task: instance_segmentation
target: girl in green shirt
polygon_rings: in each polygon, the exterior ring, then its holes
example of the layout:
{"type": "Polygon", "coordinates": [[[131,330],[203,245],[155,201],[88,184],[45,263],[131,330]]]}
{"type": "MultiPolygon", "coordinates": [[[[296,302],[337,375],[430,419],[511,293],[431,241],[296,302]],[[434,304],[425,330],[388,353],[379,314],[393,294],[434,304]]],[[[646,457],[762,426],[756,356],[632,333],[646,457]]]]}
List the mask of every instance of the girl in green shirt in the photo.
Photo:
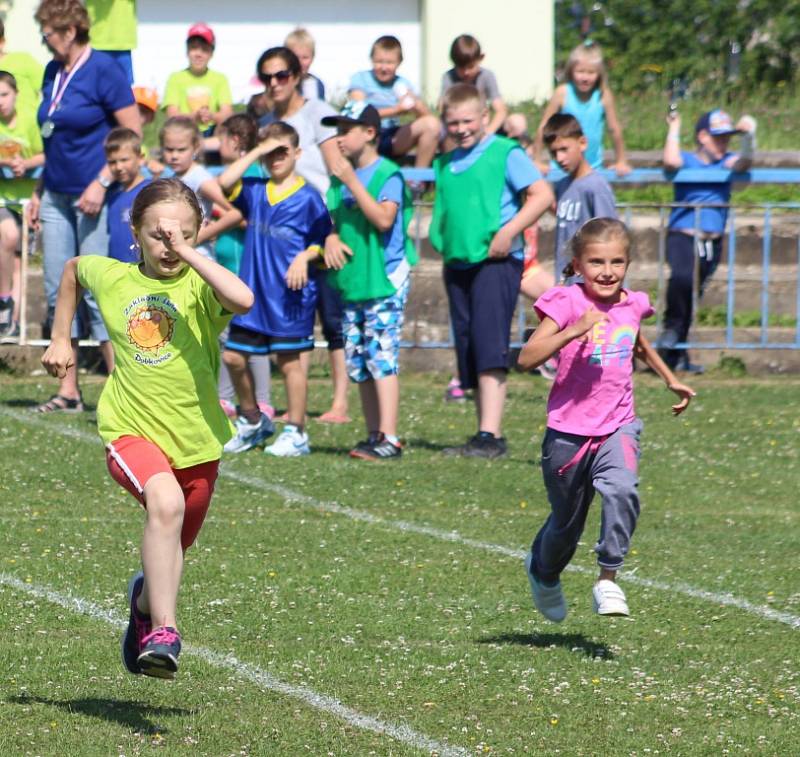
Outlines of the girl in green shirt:
{"type": "Polygon", "coordinates": [[[237,276],[194,249],[203,215],[194,193],[177,178],[155,180],[138,194],[131,211],[131,225],[141,253],[141,263],[126,263],[98,255],[81,255],[66,262],[58,293],[51,343],[41,361],[51,375],[62,377],[75,359],[70,341],[71,325],[83,288],[90,290],[97,302],[114,348],[115,367],[103,390],[97,408],[98,430],[107,448],[107,464],[112,477],[138,499],[147,512],[142,543],[142,569],[129,582],[130,620],[122,642],[123,663],[130,673],[174,679],[182,642],[176,623],[176,606],[185,550],[194,542],[208,510],[223,444],[231,437],[231,426],[218,403],[216,387],[220,357],[216,339],[234,313],[246,313],[253,304],[253,293],[237,276]]]}
{"type": "Polygon", "coordinates": [[[31,196],[34,186],[34,179],[24,177],[33,169],[44,164],[44,156],[41,138],[34,111],[17,108],[18,89],[15,77],[6,71],[0,70],[0,166],[3,172],[2,191],[0,195],[0,337],[12,335],[16,332],[18,317],[16,299],[12,293],[19,284],[13,280],[19,276],[18,265],[15,257],[20,241],[20,201],[31,196]]]}

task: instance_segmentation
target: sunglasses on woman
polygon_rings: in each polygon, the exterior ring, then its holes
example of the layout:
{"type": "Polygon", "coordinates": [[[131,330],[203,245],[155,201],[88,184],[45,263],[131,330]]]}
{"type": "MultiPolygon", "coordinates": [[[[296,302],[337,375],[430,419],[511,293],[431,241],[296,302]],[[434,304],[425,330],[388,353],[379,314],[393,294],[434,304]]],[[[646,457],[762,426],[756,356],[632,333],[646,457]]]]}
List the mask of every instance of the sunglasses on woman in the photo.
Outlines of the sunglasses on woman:
{"type": "Polygon", "coordinates": [[[266,73],[262,72],[259,77],[262,82],[263,83],[268,86],[272,84],[273,79],[280,84],[286,83],[292,77],[292,72],[288,70],[281,70],[273,74],[266,73]]]}

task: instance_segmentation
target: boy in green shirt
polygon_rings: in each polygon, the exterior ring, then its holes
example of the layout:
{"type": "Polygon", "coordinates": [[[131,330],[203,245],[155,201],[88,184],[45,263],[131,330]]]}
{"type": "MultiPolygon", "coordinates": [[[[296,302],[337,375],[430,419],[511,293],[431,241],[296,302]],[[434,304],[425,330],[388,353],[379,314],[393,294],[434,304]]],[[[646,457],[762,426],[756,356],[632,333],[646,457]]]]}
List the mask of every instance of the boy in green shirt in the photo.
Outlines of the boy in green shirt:
{"type": "Polygon", "coordinates": [[[103,52],[116,60],[124,70],[132,87],[134,82],[131,51],[137,47],[137,27],[136,0],[84,0],[91,24],[91,39],[93,48],[103,52]]]}
{"type": "Polygon", "coordinates": [[[479,91],[471,84],[456,84],[443,95],[443,114],[448,135],[458,147],[434,160],[436,194],[430,234],[431,245],[444,256],[444,275],[462,389],[474,389],[478,416],[478,432],[463,445],[444,449],[445,454],[487,458],[503,457],[508,450],[501,428],[506,392],[511,321],[519,293],[523,263],[523,230],[533,224],[553,203],[552,190],[517,142],[487,132],[488,112],[479,91]]]}
{"type": "Polygon", "coordinates": [[[326,239],[324,256],[326,265],[332,269],[330,283],[339,290],[344,304],[343,323],[346,364],[349,378],[358,385],[368,436],[349,453],[352,458],[377,461],[400,458],[403,449],[397,434],[399,404],[398,358],[400,334],[409,287],[410,267],[417,262],[415,249],[405,233],[413,212],[410,195],[397,165],[378,154],[381,121],[377,110],[363,101],[351,101],[340,116],[329,116],[322,119],[323,126],[337,126],[339,149],[344,157],[331,166],[332,180],[327,195],[327,203],[335,229],[326,239]]]}
{"type": "Polygon", "coordinates": [[[223,74],[209,69],[208,64],[214,52],[215,44],[215,37],[211,28],[203,23],[197,23],[190,28],[187,35],[187,55],[189,62],[189,68],[171,74],[167,81],[163,103],[169,118],[180,114],[189,115],[196,121],[203,136],[211,136],[216,126],[233,114],[231,93],[227,77],[223,74]]]}

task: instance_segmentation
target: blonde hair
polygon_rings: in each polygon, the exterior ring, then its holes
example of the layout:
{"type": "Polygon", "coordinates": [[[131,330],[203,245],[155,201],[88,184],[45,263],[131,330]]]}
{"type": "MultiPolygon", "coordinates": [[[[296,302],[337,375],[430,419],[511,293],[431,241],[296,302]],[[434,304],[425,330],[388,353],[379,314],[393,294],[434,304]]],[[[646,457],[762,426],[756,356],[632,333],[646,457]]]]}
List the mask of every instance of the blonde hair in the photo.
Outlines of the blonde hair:
{"type": "Polygon", "coordinates": [[[308,30],[302,27],[297,27],[287,35],[284,41],[284,45],[287,47],[291,47],[293,45],[310,49],[312,56],[315,54],[315,40],[308,30]]]}
{"type": "Polygon", "coordinates": [[[566,63],[565,74],[565,79],[571,83],[574,70],[579,63],[586,63],[596,66],[598,73],[598,78],[595,88],[600,89],[602,93],[606,86],[606,72],[601,47],[593,42],[588,40],[575,47],[571,52],[566,63]]]}
{"type": "Polygon", "coordinates": [[[444,94],[442,98],[442,111],[445,116],[448,109],[460,106],[470,102],[475,102],[482,112],[486,106],[485,101],[481,93],[474,85],[465,83],[458,83],[449,88],[444,94]]]}
{"type": "Polygon", "coordinates": [[[169,118],[165,121],[159,132],[159,142],[163,148],[165,134],[171,130],[179,130],[191,134],[193,144],[196,151],[201,146],[202,142],[201,134],[195,121],[189,115],[178,115],[169,118]]]}
{"type": "Polygon", "coordinates": [[[573,263],[574,259],[580,258],[588,246],[594,244],[616,242],[620,243],[625,253],[626,258],[630,260],[633,242],[630,232],[624,223],[614,218],[603,217],[591,219],[584,223],[571,239],[569,246],[573,258],[565,267],[562,272],[563,281],[575,275],[575,271],[573,263]]]}

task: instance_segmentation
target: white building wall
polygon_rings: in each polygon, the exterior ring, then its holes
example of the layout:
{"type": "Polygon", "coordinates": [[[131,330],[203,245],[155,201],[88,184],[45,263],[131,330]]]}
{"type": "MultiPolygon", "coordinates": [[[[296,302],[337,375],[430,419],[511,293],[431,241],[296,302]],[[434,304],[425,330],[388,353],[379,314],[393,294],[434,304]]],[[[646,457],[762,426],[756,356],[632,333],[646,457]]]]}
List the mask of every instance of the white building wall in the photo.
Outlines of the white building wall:
{"type": "Polygon", "coordinates": [[[470,34],[477,38],[485,55],[485,66],[496,74],[502,97],[509,103],[532,99],[539,101],[550,96],[553,86],[554,28],[553,0],[424,0],[422,7],[423,48],[425,52],[424,67],[424,85],[428,100],[438,99],[442,73],[453,66],[448,54],[452,41],[461,34],[470,34]]]}
{"type": "MultiPolygon", "coordinates": [[[[449,48],[454,37],[467,32],[478,38],[486,55],[485,65],[496,73],[503,97],[510,102],[549,97],[553,86],[554,25],[553,0],[343,0],[138,0],[139,47],[133,54],[137,83],[163,88],[168,74],[185,66],[185,32],[192,23],[203,20],[214,28],[218,42],[212,67],[227,74],[236,100],[244,100],[254,88],[251,83],[256,59],[265,48],[282,43],[286,34],[299,24],[307,27],[317,41],[317,57],[313,70],[324,80],[332,98],[342,97],[351,73],[369,67],[369,49],[373,40],[383,34],[395,34],[403,44],[405,59],[400,71],[420,89],[429,103],[437,101],[442,73],[450,67],[449,48]]],[[[4,17],[9,50],[29,52],[44,63],[49,59],[32,16],[40,0],[0,1],[0,13],[6,5],[4,17]]]]}
{"type": "Polygon", "coordinates": [[[6,39],[6,51],[11,52],[27,52],[43,64],[45,64],[50,60],[50,56],[46,48],[41,42],[40,30],[33,17],[40,0],[15,0],[11,3],[7,0],[4,2],[0,1],[0,11],[4,20],[6,39]]]}
{"type": "Polygon", "coordinates": [[[374,39],[384,34],[394,34],[402,42],[405,60],[399,71],[418,86],[421,82],[421,41],[418,0],[393,0],[389,2],[365,2],[361,0],[273,0],[255,2],[239,0],[224,2],[217,0],[139,0],[137,6],[139,22],[139,47],[134,54],[134,70],[137,84],[154,86],[162,93],[168,74],[186,66],[185,33],[193,22],[204,21],[213,28],[218,43],[210,67],[228,75],[235,101],[245,101],[253,91],[263,91],[263,86],[252,81],[258,56],[267,48],[283,44],[286,35],[297,26],[305,26],[316,40],[317,56],[311,70],[323,80],[330,98],[343,98],[350,76],[357,71],[370,67],[369,50],[374,39]]]}

